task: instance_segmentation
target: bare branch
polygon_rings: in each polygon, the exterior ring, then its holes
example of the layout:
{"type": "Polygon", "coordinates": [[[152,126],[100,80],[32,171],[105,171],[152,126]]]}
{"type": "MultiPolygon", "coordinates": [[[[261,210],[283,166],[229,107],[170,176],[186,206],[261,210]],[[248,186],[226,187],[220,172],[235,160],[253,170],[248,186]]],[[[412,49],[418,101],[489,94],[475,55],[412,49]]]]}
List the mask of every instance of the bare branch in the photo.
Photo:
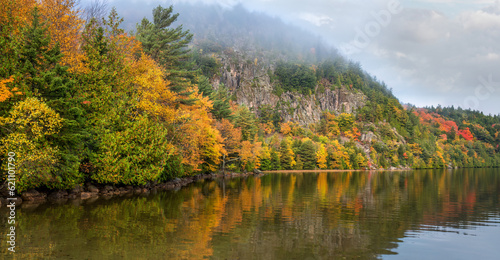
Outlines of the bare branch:
{"type": "Polygon", "coordinates": [[[87,23],[92,19],[94,19],[99,23],[101,23],[109,11],[109,5],[107,0],[93,0],[85,9],[84,11],[85,19],[87,23]]]}

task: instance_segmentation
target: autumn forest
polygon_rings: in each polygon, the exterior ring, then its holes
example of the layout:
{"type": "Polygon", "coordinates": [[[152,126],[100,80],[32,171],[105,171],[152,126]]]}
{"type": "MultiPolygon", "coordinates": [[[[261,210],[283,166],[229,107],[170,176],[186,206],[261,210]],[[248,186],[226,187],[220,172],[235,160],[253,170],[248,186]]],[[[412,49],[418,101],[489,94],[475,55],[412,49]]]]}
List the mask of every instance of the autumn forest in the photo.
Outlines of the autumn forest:
{"type": "MultiPolygon", "coordinates": [[[[285,119],[280,110],[266,105],[256,109],[243,105],[228,87],[218,83],[222,67],[219,54],[232,52],[231,46],[220,46],[213,39],[193,40],[193,34],[181,26],[173,26],[179,15],[172,6],[154,8],[152,21],[144,18],[131,33],[122,28],[123,19],[113,8],[103,16],[87,14],[76,6],[75,0],[5,0],[0,7],[0,160],[3,169],[7,168],[7,154],[15,151],[17,164],[16,186],[19,193],[33,188],[67,189],[86,182],[117,185],[144,185],[151,182],[164,182],[175,178],[222,170],[233,172],[283,170],[346,169],[423,169],[489,167],[500,167],[500,117],[476,111],[441,106],[422,108],[401,104],[386,85],[361,69],[360,65],[339,56],[326,56],[316,51],[309,57],[275,59],[268,75],[278,96],[288,94],[303,98],[314,98],[316,93],[340,89],[367,97],[363,106],[352,111],[322,111],[320,119],[310,124],[285,119]]],[[[246,66],[256,66],[261,60],[250,56],[246,66]]]]}

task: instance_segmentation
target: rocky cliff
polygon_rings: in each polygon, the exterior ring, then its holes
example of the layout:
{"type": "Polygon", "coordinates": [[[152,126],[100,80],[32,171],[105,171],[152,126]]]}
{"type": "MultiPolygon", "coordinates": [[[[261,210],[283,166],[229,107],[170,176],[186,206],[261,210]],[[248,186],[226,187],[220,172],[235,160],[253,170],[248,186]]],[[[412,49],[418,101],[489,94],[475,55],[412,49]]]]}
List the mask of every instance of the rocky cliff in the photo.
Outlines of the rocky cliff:
{"type": "Polygon", "coordinates": [[[327,110],[339,113],[343,112],[352,113],[357,109],[363,106],[366,101],[366,96],[359,92],[343,87],[332,86],[329,82],[323,80],[317,84],[314,92],[310,95],[305,95],[294,92],[287,92],[277,95],[271,79],[274,72],[274,61],[264,55],[247,55],[237,51],[232,50],[216,54],[218,61],[221,65],[219,75],[213,79],[213,84],[216,89],[222,82],[236,98],[237,103],[244,105],[259,114],[262,107],[272,107],[275,111],[279,112],[284,121],[294,121],[304,125],[319,121],[322,112],[327,110]],[[254,59],[245,59],[246,56],[252,57],[254,59]]]}

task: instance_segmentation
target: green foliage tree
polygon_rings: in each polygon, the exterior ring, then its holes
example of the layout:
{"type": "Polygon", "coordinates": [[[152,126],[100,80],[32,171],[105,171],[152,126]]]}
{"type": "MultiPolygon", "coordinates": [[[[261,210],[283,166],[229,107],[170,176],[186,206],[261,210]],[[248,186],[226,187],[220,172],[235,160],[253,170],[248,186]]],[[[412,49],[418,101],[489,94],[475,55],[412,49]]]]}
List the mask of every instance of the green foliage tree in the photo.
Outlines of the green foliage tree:
{"type": "Polygon", "coordinates": [[[196,65],[195,67],[200,70],[201,74],[207,78],[211,78],[218,73],[221,66],[219,62],[213,57],[207,55],[203,55],[202,51],[204,50],[200,49],[199,51],[193,51],[192,54],[192,58],[194,62],[196,65]]]}
{"type": "MultiPolygon", "coordinates": [[[[226,86],[221,82],[218,89],[212,93],[211,98],[213,102],[213,107],[211,111],[215,118],[219,120],[223,118],[230,119],[233,117],[230,102],[230,93],[226,86]]],[[[239,116],[249,117],[247,119],[256,124],[256,120],[252,119],[256,119],[248,115],[242,115],[240,112],[239,116]]]]}
{"type": "Polygon", "coordinates": [[[296,164],[295,158],[295,154],[292,149],[291,145],[292,141],[288,138],[284,138],[281,142],[280,144],[280,148],[279,153],[280,154],[279,159],[281,166],[282,169],[289,170],[293,169],[296,164]]]}
{"type": "Polygon", "coordinates": [[[99,183],[128,184],[143,185],[150,181],[157,180],[160,176],[171,152],[169,150],[173,148],[169,143],[167,132],[161,124],[150,120],[145,116],[140,116],[133,121],[128,122],[125,128],[121,131],[117,131],[105,133],[101,140],[101,148],[98,152],[98,159],[95,164],[97,168],[96,173],[92,175],[92,179],[99,183]]]}
{"type": "Polygon", "coordinates": [[[302,143],[297,154],[301,156],[300,157],[303,163],[303,169],[311,170],[316,168],[316,149],[314,144],[312,140],[307,140],[303,142],[302,143]]]}
{"type": "Polygon", "coordinates": [[[220,84],[218,89],[214,91],[212,86],[209,81],[207,77],[201,76],[198,82],[198,88],[200,93],[204,96],[209,97],[210,100],[213,101],[213,107],[211,111],[215,118],[219,120],[224,119],[222,118],[228,119],[232,119],[232,112],[230,102],[230,93],[223,83],[220,84]]]}
{"type": "Polygon", "coordinates": [[[250,111],[246,106],[239,106],[235,113],[233,120],[233,124],[237,127],[241,127],[242,137],[242,141],[251,140],[253,139],[258,130],[257,125],[257,120],[255,114],[250,111]]]}
{"type": "Polygon", "coordinates": [[[280,156],[279,152],[277,151],[273,148],[272,150],[271,148],[271,160],[270,169],[273,170],[278,170],[282,169],[281,165],[280,156]]]}
{"type": "Polygon", "coordinates": [[[85,122],[84,112],[82,108],[82,99],[77,93],[76,82],[71,74],[67,72],[67,68],[59,64],[62,55],[57,44],[53,47],[49,47],[51,40],[47,32],[47,27],[41,19],[36,6],[33,10],[31,24],[21,30],[22,42],[16,51],[18,59],[14,67],[16,84],[28,97],[33,96],[44,100],[47,105],[62,117],[62,124],[58,134],[46,137],[59,149],[54,150],[57,163],[53,165],[53,171],[67,181],[80,179],[78,171],[83,149],[83,139],[89,135],[84,126],[85,122]]]}
{"type": "Polygon", "coordinates": [[[36,98],[31,97],[16,104],[10,112],[8,118],[0,118],[0,127],[8,130],[9,134],[0,139],[0,153],[5,154],[13,151],[16,155],[16,186],[17,192],[22,192],[29,189],[40,187],[46,187],[58,189],[68,189],[79,183],[83,180],[77,170],[69,171],[63,171],[59,170],[68,163],[61,158],[61,151],[53,141],[51,141],[52,137],[58,134],[61,128],[63,120],[58,113],[36,98]]]}
{"type": "Polygon", "coordinates": [[[199,80],[198,81],[198,89],[201,94],[205,97],[211,97],[213,92],[213,88],[211,84],[210,83],[208,78],[204,76],[200,76],[199,80]]]}
{"type": "Polygon", "coordinates": [[[276,66],[275,74],[282,85],[282,88],[286,91],[296,91],[301,93],[304,95],[309,95],[316,85],[317,80],[314,71],[310,68],[305,65],[292,64],[292,63],[279,62],[276,66]]]}
{"type": "Polygon", "coordinates": [[[259,106],[260,117],[259,115],[260,122],[264,123],[271,122],[272,122],[275,127],[278,127],[280,122],[281,122],[281,118],[280,114],[278,110],[272,106],[267,104],[266,104],[259,106]]]}
{"type": "Polygon", "coordinates": [[[134,78],[126,64],[130,53],[126,53],[120,40],[124,32],[118,27],[122,21],[113,8],[107,19],[103,19],[102,24],[93,19],[87,24],[82,36],[82,49],[85,55],[84,68],[78,75],[78,80],[81,85],[79,94],[85,98],[84,102],[87,121],[86,125],[91,131],[91,136],[85,144],[87,153],[84,161],[92,167],[85,167],[94,170],[84,171],[87,179],[101,183],[126,184],[144,184],[148,181],[158,179],[168,158],[171,154],[171,147],[166,144],[168,130],[162,124],[152,121],[144,115],[137,113],[137,93],[134,89],[134,78]]]}

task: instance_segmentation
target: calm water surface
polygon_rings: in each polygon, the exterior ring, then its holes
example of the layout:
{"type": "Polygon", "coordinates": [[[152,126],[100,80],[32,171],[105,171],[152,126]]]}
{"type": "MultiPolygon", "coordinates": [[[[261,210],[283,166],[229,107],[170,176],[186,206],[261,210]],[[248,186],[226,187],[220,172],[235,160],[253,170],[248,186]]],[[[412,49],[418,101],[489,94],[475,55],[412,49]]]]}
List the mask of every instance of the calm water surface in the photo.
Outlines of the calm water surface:
{"type": "MultiPolygon", "coordinates": [[[[61,205],[42,205],[35,208],[25,206],[17,210],[17,253],[8,253],[5,235],[0,236],[1,250],[0,258],[13,259],[406,259],[500,259],[500,169],[470,169],[453,171],[289,173],[269,174],[264,176],[199,182],[177,191],[163,192],[146,196],[137,196],[69,203],[61,205]]],[[[0,234],[7,234],[7,211],[0,209],[0,234]]]]}

